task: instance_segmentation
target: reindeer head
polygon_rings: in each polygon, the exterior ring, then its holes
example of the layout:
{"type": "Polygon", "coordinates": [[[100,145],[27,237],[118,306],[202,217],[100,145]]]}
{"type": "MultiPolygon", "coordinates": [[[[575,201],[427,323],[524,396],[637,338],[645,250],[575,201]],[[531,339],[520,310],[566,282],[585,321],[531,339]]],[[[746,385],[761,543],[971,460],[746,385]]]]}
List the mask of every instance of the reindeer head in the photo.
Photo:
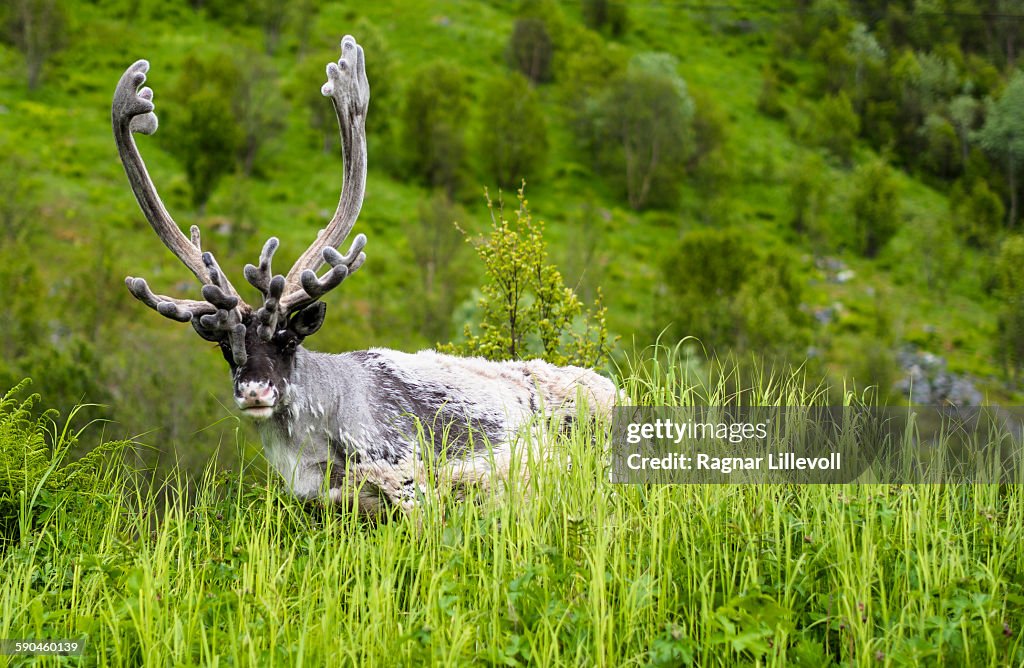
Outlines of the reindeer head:
{"type": "Polygon", "coordinates": [[[233,373],[236,403],[248,415],[263,419],[273,414],[288,384],[299,344],[322,326],[327,307],[320,299],[364,264],[366,237],[359,233],[344,256],[336,250],[353,228],[362,205],[366,174],[365,118],[369,97],[363,50],[350,35],[341,41],[342,56],[337,63],[327,64],[327,81],[320,91],[332,99],[339,121],[344,159],[344,181],[338,206],[331,221],[285,275],[273,274],[271,262],[280,242],[273,236],[265,243],[257,266],[245,265],[244,276],[262,295],[262,303],[256,308],[244,302],[219,267],[211,252],[202,252],[198,227],[193,226],[187,239],[165,209],[135,144],[133,133],[152,134],[158,127],[150,87],[141,88],[150,65],[144,60],[137,61],[122,75],[114,95],[112,109],[113,130],[120,157],[138,203],[159,238],[201,282],[203,300],[178,299],[153,293],[143,278],[128,277],[125,282],[132,295],[164,316],[180,322],[190,322],[200,337],[219,344],[233,373]],[[325,262],[331,268],[321,277],[316,273],[325,262]]]}

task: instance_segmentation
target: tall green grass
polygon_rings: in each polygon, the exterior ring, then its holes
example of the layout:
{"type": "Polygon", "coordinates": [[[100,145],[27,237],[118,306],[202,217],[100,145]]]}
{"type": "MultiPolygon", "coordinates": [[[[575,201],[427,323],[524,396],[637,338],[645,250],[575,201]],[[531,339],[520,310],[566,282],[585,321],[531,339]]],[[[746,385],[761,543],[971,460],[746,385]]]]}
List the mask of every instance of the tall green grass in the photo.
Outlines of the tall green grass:
{"type": "MultiPolygon", "coordinates": [[[[273,478],[266,482],[262,461],[248,461],[236,472],[208,470],[198,481],[177,476],[160,485],[145,485],[121,466],[110,466],[86,489],[53,492],[57,499],[88,498],[70,511],[34,514],[33,525],[0,552],[0,638],[88,637],[85,657],[44,661],[89,665],[558,665],[637,666],[1016,665],[1024,662],[1024,491],[1018,486],[978,485],[718,486],[614,485],[608,481],[604,434],[585,428],[555,438],[549,462],[529,461],[530,483],[512,480],[497,499],[471,490],[465,502],[432,501],[412,518],[398,516],[378,522],[290,499],[273,478]]],[[[622,386],[637,400],[682,405],[747,388],[762,404],[823,401],[797,374],[721,374],[671,356],[635,361],[623,369],[622,386]]]]}

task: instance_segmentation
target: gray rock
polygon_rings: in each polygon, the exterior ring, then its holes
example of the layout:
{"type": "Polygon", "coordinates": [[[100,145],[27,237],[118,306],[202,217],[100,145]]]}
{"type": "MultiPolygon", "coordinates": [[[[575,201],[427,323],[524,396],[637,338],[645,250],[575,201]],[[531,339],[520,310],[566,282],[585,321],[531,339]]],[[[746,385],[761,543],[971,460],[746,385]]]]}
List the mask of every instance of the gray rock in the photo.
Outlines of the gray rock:
{"type": "Polygon", "coordinates": [[[983,398],[981,392],[975,387],[973,379],[968,376],[950,372],[947,367],[947,361],[942,357],[931,352],[903,349],[897,356],[897,360],[903,372],[903,377],[894,384],[894,389],[910,398],[912,402],[921,405],[941,405],[972,406],[981,405],[983,398]]]}

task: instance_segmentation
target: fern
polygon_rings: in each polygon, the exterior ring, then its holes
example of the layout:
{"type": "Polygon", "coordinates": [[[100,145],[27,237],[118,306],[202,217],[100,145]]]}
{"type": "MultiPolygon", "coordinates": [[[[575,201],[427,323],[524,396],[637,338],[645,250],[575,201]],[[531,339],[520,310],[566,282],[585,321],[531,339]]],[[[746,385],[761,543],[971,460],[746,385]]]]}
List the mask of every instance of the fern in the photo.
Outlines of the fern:
{"type": "Polygon", "coordinates": [[[0,547],[6,541],[13,541],[19,526],[28,526],[43,507],[41,500],[60,492],[81,492],[101,488],[105,466],[111,460],[110,455],[119,455],[130,441],[109,441],[101,444],[76,461],[66,462],[68,453],[78,442],[81,430],[73,431],[70,426],[79,408],[72,411],[61,427],[58,422],[60,413],[50,408],[35,417],[33,409],[41,396],[32,394],[23,399],[19,398],[30,384],[30,379],[25,379],[8,391],[0,401],[0,547]]]}
{"type": "Polygon", "coordinates": [[[30,385],[30,380],[25,379],[5,394],[0,403],[0,500],[7,498],[16,498],[20,491],[34,488],[47,470],[50,459],[45,438],[47,421],[53,421],[56,417],[56,411],[46,411],[36,419],[32,418],[32,408],[40,398],[38,394],[33,394],[20,401],[17,396],[30,385]]]}

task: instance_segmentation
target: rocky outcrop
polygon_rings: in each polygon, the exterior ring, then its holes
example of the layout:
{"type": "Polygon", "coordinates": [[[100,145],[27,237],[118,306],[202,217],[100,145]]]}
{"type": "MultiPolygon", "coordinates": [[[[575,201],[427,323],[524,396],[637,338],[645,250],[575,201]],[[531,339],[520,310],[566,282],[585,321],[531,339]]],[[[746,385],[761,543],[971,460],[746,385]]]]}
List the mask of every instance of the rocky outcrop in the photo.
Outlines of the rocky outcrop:
{"type": "Polygon", "coordinates": [[[904,376],[894,384],[894,389],[909,397],[913,403],[921,405],[939,405],[976,406],[982,403],[983,397],[969,376],[950,372],[947,367],[947,361],[941,356],[928,352],[905,349],[896,356],[904,376]]]}

